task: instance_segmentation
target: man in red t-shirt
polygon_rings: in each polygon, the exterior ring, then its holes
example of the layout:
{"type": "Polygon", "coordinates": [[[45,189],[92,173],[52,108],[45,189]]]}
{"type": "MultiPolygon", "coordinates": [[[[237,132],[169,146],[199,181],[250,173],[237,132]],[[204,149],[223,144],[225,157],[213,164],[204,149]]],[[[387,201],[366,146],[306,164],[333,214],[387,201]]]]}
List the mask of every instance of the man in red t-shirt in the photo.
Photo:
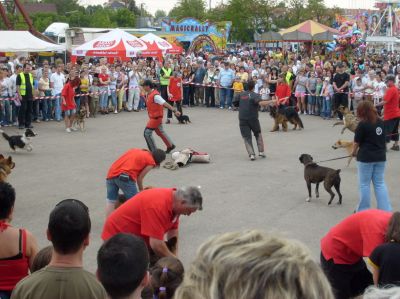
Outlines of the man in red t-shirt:
{"type": "Polygon", "coordinates": [[[106,215],[108,216],[115,208],[118,197],[119,189],[121,189],[124,195],[125,199],[129,199],[138,193],[138,189],[141,191],[143,190],[143,179],[148,172],[155,167],[160,165],[161,162],[165,160],[166,156],[165,152],[161,149],[157,149],[151,152],[143,149],[131,149],[126,152],[117,160],[113,163],[108,172],[106,181],[107,191],[107,196],[106,215]],[[137,188],[136,183],[137,181],[138,188],[137,188]]]}
{"type": "MultiPolygon", "coordinates": [[[[173,107],[175,102],[176,104],[177,109],[182,115],[182,108],[181,103],[183,95],[183,89],[182,78],[179,76],[177,71],[174,71],[172,77],[170,77],[168,88],[168,100],[167,102],[173,107]]],[[[168,109],[167,119],[166,123],[169,124],[172,117],[172,111],[168,109]]]]}
{"type": "Polygon", "coordinates": [[[399,124],[400,118],[399,97],[399,93],[397,88],[395,85],[395,77],[392,75],[388,75],[386,78],[387,89],[382,102],[375,106],[384,106],[384,122],[386,138],[386,142],[388,143],[392,140],[394,144],[391,148],[392,150],[399,151],[399,124]]]}
{"type": "Polygon", "coordinates": [[[371,275],[362,257],[369,257],[373,250],[379,245],[384,244],[384,239],[392,213],[386,211],[374,209],[369,209],[351,215],[332,228],[321,240],[321,265],[331,284],[337,299],[345,299],[358,296],[364,292],[365,288],[373,284],[372,273],[371,275]]]}
{"type": "Polygon", "coordinates": [[[149,249],[150,253],[154,253],[159,257],[174,256],[178,255],[176,251],[170,251],[165,243],[165,239],[169,240],[175,237],[178,241],[179,216],[184,215],[188,216],[197,211],[202,209],[202,195],[197,187],[184,187],[179,189],[165,188],[157,188],[149,189],[139,193],[132,199],[122,205],[111,214],[107,219],[104,225],[101,237],[104,241],[119,233],[129,233],[143,238],[149,249]]]}

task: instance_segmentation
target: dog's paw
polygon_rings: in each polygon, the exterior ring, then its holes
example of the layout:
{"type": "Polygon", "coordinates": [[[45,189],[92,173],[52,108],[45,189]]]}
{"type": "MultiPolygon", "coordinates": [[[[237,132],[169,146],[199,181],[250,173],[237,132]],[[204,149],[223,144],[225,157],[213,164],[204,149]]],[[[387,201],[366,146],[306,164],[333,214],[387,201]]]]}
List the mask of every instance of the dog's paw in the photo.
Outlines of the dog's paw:
{"type": "Polygon", "coordinates": [[[306,200],[306,202],[310,202],[311,201],[311,197],[307,197],[306,200]]]}

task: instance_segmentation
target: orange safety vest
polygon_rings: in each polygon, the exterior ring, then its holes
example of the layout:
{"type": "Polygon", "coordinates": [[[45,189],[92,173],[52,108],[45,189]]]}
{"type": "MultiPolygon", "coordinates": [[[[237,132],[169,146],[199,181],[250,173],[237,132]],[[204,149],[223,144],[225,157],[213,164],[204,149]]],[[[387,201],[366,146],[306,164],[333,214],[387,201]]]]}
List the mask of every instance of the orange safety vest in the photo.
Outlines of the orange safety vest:
{"type": "Polygon", "coordinates": [[[148,95],[146,101],[146,103],[148,114],[150,118],[151,119],[155,119],[162,118],[163,116],[163,106],[158,104],[154,102],[154,97],[160,93],[156,90],[152,90],[148,95]]]}

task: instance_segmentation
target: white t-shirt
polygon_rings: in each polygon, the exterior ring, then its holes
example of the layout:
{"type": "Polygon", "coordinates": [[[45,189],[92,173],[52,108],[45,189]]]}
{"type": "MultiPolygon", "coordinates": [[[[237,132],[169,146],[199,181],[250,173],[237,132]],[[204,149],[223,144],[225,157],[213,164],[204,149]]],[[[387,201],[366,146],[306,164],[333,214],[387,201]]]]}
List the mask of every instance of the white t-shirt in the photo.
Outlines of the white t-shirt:
{"type": "Polygon", "coordinates": [[[380,82],[376,82],[375,89],[375,93],[374,97],[377,98],[383,98],[386,90],[386,84],[382,81],[380,82]]]}
{"type": "Polygon", "coordinates": [[[259,92],[261,96],[261,99],[264,100],[268,100],[270,96],[269,97],[270,93],[270,89],[267,87],[262,87],[259,92]]]}
{"type": "Polygon", "coordinates": [[[65,83],[65,77],[63,73],[58,74],[56,71],[55,73],[51,74],[50,81],[52,84],[53,82],[53,95],[56,95],[61,94],[63,87],[65,83]]]}
{"type": "Polygon", "coordinates": [[[361,83],[361,85],[357,85],[357,83],[353,88],[354,93],[354,97],[357,101],[358,100],[362,99],[364,93],[363,90],[364,92],[364,87],[361,83]]]}
{"type": "Polygon", "coordinates": [[[139,87],[139,82],[140,78],[139,77],[139,73],[134,73],[134,71],[130,71],[129,74],[129,88],[135,88],[139,87]]]}
{"type": "Polygon", "coordinates": [[[154,98],[154,102],[160,105],[163,105],[166,101],[160,96],[162,95],[155,95],[154,98]]]}

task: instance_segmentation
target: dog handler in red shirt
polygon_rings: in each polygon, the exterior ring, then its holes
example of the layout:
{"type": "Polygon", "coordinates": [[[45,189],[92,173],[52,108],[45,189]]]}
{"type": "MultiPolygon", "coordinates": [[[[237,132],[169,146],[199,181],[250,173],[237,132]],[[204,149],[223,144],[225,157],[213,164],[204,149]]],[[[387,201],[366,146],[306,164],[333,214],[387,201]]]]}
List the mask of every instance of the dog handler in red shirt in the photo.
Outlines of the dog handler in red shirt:
{"type": "MultiPolygon", "coordinates": [[[[177,109],[182,115],[182,107],[181,103],[183,96],[183,89],[182,78],[178,76],[178,72],[174,70],[172,78],[171,76],[170,78],[168,88],[168,100],[167,102],[173,107],[175,102],[176,104],[177,109]]],[[[166,123],[168,124],[170,123],[170,119],[172,119],[172,111],[168,110],[167,120],[166,123]]]]}
{"type": "Polygon", "coordinates": [[[145,80],[143,84],[143,88],[147,95],[146,98],[146,104],[149,117],[149,120],[144,131],[144,136],[148,147],[150,151],[156,150],[156,146],[152,135],[154,130],[159,137],[161,138],[167,147],[166,153],[170,152],[176,147],[165,132],[163,128],[162,123],[164,108],[165,107],[171,111],[177,116],[179,116],[182,114],[174,108],[169,104],[161,97],[159,93],[154,87],[153,83],[149,80],[145,80]]]}
{"type": "Polygon", "coordinates": [[[390,148],[393,150],[398,151],[400,150],[399,143],[399,125],[400,119],[399,96],[399,92],[395,84],[395,77],[392,75],[388,75],[385,80],[388,88],[387,89],[382,102],[375,106],[384,106],[384,124],[386,136],[386,142],[390,143],[391,140],[394,141],[394,145],[390,148]]]}
{"type": "Polygon", "coordinates": [[[108,172],[106,182],[107,190],[107,194],[106,217],[115,209],[119,194],[119,189],[121,189],[126,199],[130,199],[138,193],[138,191],[143,191],[143,179],[148,172],[154,168],[159,166],[161,162],[165,160],[166,156],[165,152],[160,149],[156,149],[150,153],[148,150],[134,148],[127,151],[113,163],[108,172]]]}
{"type": "Polygon", "coordinates": [[[101,237],[105,241],[119,233],[129,233],[141,237],[145,242],[151,254],[155,254],[159,257],[177,256],[178,241],[174,251],[170,251],[165,242],[173,238],[178,238],[179,216],[184,215],[189,216],[198,210],[202,210],[202,196],[198,187],[183,187],[178,189],[170,188],[156,188],[145,190],[137,194],[133,199],[126,202],[112,213],[107,219],[104,225],[101,237]]]}
{"type": "Polygon", "coordinates": [[[332,286],[336,299],[345,299],[360,296],[368,286],[373,285],[373,279],[362,257],[369,257],[374,249],[378,246],[384,243],[389,222],[393,214],[390,212],[374,209],[369,209],[351,215],[329,230],[329,231],[321,241],[321,266],[332,286]]]}

